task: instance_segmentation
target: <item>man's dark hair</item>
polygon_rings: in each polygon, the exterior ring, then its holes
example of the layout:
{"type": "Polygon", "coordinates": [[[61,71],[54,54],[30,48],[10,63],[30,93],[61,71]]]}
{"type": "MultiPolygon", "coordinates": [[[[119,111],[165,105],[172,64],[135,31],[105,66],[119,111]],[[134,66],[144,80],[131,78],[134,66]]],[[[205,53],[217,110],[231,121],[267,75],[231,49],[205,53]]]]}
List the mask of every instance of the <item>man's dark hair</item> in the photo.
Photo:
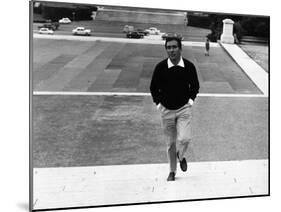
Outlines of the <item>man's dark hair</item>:
{"type": "Polygon", "coordinates": [[[167,42],[174,40],[177,41],[179,49],[182,49],[182,45],[181,40],[180,38],[173,36],[175,37],[167,37],[165,43],[165,48],[167,48],[167,42]]]}

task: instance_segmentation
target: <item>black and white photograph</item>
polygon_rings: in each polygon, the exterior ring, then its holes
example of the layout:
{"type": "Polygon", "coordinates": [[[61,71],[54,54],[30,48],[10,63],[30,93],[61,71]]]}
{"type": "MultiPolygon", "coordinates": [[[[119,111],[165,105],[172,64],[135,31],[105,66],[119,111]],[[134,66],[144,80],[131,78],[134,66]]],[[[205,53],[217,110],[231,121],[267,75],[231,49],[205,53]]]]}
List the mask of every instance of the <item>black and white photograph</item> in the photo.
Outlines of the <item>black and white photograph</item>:
{"type": "Polygon", "coordinates": [[[239,198],[262,198],[270,195],[270,105],[270,62],[269,58],[271,17],[263,14],[243,14],[224,11],[215,12],[190,9],[186,6],[181,9],[158,7],[119,5],[79,1],[71,2],[67,1],[29,1],[30,35],[29,41],[30,55],[29,79],[30,93],[30,143],[29,158],[30,196],[29,209],[33,211],[42,210],[75,209],[109,206],[113,207],[155,204],[160,204],[239,198]]]}

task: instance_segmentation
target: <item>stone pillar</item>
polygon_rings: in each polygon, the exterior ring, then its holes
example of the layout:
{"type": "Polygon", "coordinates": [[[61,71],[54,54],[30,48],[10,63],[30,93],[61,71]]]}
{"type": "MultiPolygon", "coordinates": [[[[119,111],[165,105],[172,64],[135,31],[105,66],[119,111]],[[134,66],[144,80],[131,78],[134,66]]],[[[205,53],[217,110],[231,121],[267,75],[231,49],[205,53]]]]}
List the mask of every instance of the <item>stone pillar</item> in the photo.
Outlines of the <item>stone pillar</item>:
{"type": "Polygon", "coordinates": [[[223,32],[220,39],[222,43],[228,43],[233,44],[234,42],[233,30],[233,26],[234,22],[230,19],[224,19],[223,22],[223,32]]]}

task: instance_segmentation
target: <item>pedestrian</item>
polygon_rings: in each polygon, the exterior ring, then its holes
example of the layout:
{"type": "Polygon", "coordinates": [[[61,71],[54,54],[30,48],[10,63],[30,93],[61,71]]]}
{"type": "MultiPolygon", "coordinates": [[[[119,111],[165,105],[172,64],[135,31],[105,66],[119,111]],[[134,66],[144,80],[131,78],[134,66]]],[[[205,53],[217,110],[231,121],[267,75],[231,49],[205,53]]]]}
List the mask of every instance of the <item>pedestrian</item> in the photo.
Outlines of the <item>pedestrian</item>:
{"type": "Polygon", "coordinates": [[[208,38],[206,38],[205,47],[206,53],[205,51],[205,56],[209,56],[210,43],[208,38]]]}
{"type": "Polygon", "coordinates": [[[165,42],[165,47],[168,57],[157,64],[154,70],[150,85],[150,89],[153,101],[161,115],[163,129],[167,146],[167,153],[169,164],[169,174],[167,180],[170,181],[174,181],[177,167],[177,158],[179,158],[181,170],[187,171],[186,153],[188,146],[191,141],[191,128],[192,106],[199,90],[199,82],[194,64],[181,56],[182,48],[181,40],[176,37],[168,37],[165,42]]]}
{"type": "Polygon", "coordinates": [[[239,40],[236,33],[233,34],[234,40],[234,42],[235,44],[239,44],[239,40]]]}

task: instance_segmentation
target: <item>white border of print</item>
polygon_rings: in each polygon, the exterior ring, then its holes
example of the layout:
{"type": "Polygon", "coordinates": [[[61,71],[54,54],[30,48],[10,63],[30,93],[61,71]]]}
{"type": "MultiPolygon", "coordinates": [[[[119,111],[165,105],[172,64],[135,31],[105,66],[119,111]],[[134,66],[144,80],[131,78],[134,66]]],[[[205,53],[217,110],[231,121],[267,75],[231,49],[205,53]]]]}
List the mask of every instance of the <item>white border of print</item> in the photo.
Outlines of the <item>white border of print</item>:
{"type": "MultiPolygon", "coordinates": [[[[4,1],[1,5],[2,10],[0,14],[2,22],[1,29],[10,29],[9,32],[1,34],[1,47],[2,53],[1,68],[2,80],[0,84],[2,93],[1,104],[1,152],[0,156],[1,166],[1,211],[28,211],[28,181],[29,127],[29,78],[28,74],[29,52],[28,38],[29,16],[29,2],[25,0],[15,0],[13,1],[4,1]]],[[[113,211],[117,212],[142,211],[177,211],[188,210],[193,212],[200,211],[227,211],[231,212],[242,211],[277,211],[273,209],[278,204],[280,184],[280,152],[276,152],[280,149],[280,142],[277,133],[279,129],[277,121],[280,116],[280,103],[278,100],[280,96],[278,84],[281,78],[279,69],[277,69],[277,57],[280,52],[280,39],[278,36],[280,32],[278,20],[280,20],[280,8],[274,0],[264,1],[251,1],[237,0],[234,2],[228,2],[221,0],[214,0],[210,1],[198,0],[191,1],[181,0],[167,1],[135,0],[95,0],[79,0],[67,0],[71,2],[104,4],[113,5],[123,5],[130,6],[196,10],[219,12],[265,15],[271,15],[271,38],[270,42],[271,50],[270,58],[271,64],[270,68],[271,76],[270,106],[271,124],[270,130],[271,152],[271,197],[228,199],[220,200],[157,204],[83,209],[78,209],[75,211],[89,212],[95,211],[109,212],[113,211]]]]}

